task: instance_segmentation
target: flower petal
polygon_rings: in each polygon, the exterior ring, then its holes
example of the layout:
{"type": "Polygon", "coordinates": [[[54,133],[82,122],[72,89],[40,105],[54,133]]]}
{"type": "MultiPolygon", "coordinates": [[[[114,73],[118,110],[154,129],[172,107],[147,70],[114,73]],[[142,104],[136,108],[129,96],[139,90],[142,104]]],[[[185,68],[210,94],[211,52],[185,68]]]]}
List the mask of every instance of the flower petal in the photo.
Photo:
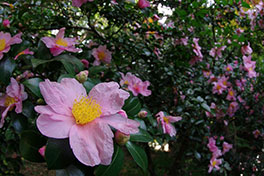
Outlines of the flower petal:
{"type": "Polygon", "coordinates": [[[75,121],[73,117],[71,117],[54,113],[55,114],[50,115],[46,114],[42,114],[38,117],[37,122],[37,126],[40,132],[44,135],[48,137],[60,139],[67,138],[69,137],[69,133],[71,128],[75,123],[75,121]]]}
{"type": "Polygon", "coordinates": [[[102,112],[102,116],[108,115],[115,114],[120,111],[122,107],[124,104],[125,98],[126,100],[129,96],[129,93],[121,89],[119,89],[119,85],[115,82],[111,82],[107,83],[100,83],[93,87],[89,94],[89,97],[92,97],[100,104],[102,112]]]}
{"type": "Polygon", "coordinates": [[[168,118],[170,123],[172,123],[182,120],[182,117],[178,116],[167,116],[167,118],[168,118]]]}
{"type": "Polygon", "coordinates": [[[109,126],[106,125],[98,122],[99,121],[94,121],[83,126],[81,125],[75,125],[71,128],[70,135],[70,145],[72,149],[74,154],[79,161],[86,165],[90,166],[94,166],[100,164],[106,164],[104,165],[110,164],[113,152],[113,134],[109,126]]]}
{"type": "Polygon", "coordinates": [[[108,116],[104,116],[98,119],[106,123],[125,134],[134,134],[138,132],[139,131],[138,127],[140,126],[140,123],[134,120],[133,120],[123,117],[119,114],[115,114],[115,115],[108,116]]]}

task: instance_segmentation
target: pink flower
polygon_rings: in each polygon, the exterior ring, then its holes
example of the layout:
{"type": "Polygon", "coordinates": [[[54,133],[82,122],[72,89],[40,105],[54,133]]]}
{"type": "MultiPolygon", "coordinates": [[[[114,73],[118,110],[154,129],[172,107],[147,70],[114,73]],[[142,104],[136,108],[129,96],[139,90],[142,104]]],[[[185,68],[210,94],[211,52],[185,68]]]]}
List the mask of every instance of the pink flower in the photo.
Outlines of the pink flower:
{"type": "Polygon", "coordinates": [[[140,94],[144,96],[148,96],[151,95],[151,90],[148,90],[148,85],[149,87],[150,83],[149,81],[144,81],[144,82],[139,78],[132,74],[133,73],[128,72],[124,77],[124,74],[122,73],[120,73],[122,77],[121,82],[120,80],[120,85],[123,86],[125,85],[127,89],[131,91],[132,92],[134,96],[138,96],[138,94],[140,94]]]}
{"type": "Polygon", "coordinates": [[[149,1],[145,0],[139,0],[137,4],[138,7],[142,9],[148,7],[150,7],[150,5],[149,1]]]}
{"type": "Polygon", "coordinates": [[[213,82],[214,85],[213,90],[213,94],[218,93],[218,94],[222,94],[223,91],[226,90],[229,83],[229,82],[226,81],[230,78],[223,76],[216,82],[213,82]]]}
{"type": "Polygon", "coordinates": [[[93,65],[100,65],[101,62],[109,64],[110,63],[112,58],[111,53],[106,47],[106,45],[102,46],[101,44],[98,48],[94,48],[92,51],[92,55],[95,57],[95,61],[94,61],[93,65]]]}
{"type": "Polygon", "coordinates": [[[85,59],[82,59],[81,61],[86,69],[87,68],[89,67],[89,61],[85,59]]]}
{"type": "Polygon", "coordinates": [[[217,159],[214,157],[212,157],[210,161],[210,163],[208,173],[212,173],[211,172],[215,167],[216,170],[220,170],[220,169],[219,165],[222,164],[222,159],[217,159]]]}
{"type": "Polygon", "coordinates": [[[165,134],[169,134],[171,137],[176,135],[176,131],[175,127],[170,123],[174,123],[179,121],[182,120],[182,117],[176,116],[177,117],[173,116],[164,116],[164,114],[161,110],[156,116],[157,116],[157,121],[159,125],[160,122],[163,130],[164,135],[165,134]]]}
{"type": "Polygon", "coordinates": [[[21,37],[22,33],[17,34],[13,37],[8,33],[6,33],[0,32],[0,60],[2,59],[3,55],[3,53],[7,53],[10,49],[10,45],[17,44],[22,42],[21,37]]]}
{"type": "Polygon", "coordinates": [[[0,97],[0,106],[5,108],[2,114],[2,117],[0,123],[0,127],[1,129],[4,123],[4,120],[8,112],[12,110],[12,108],[16,107],[15,110],[16,113],[21,113],[22,111],[22,100],[23,102],[26,98],[27,100],[27,94],[24,90],[24,87],[21,83],[20,86],[14,78],[11,78],[11,83],[7,86],[6,90],[6,94],[4,96],[0,97]]]}
{"type": "Polygon", "coordinates": [[[251,56],[243,56],[243,61],[245,69],[248,73],[248,77],[251,78],[256,77],[257,75],[254,69],[255,69],[256,65],[256,61],[251,61],[251,56]]]}
{"type": "Polygon", "coordinates": [[[222,51],[225,51],[223,50],[227,47],[226,46],[222,46],[218,48],[216,47],[212,48],[209,53],[211,55],[209,56],[215,57],[216,60],[219,60],[217,59],[222,57],[222,51]]]}
{"type": "Polygon", "coordinates": [[[226,68],[226,71],[231,72],[229,71],[233,71],[233,69],[231,65],[229,63],[226,68]]]}
{"type": "Polygon", "coordinates": [[[197,56],[200,58],[203,58],[203,56],[201,52],[201,48],[198,43],[199,39],[197,38],[193,38],[193,40],[194,44],[192,44],[193,50],[193,51],[196,55],[197,56]]]}
{"type": "Polygon", "coordinates": [[[40,148],[39,149],[38,151],[42,157],[45,157],[45,154],[46,146],[44,146],[40,148]]]}
{"type": "Polygon", "coordinates": [[[209,78],[211,74],[212,74],[210,70],[209,71],[205,70],[201,71],[203,72],[204,77],[209,78]]]}
{"type": "Polygon", "coordinates": [[[230,104],[227,111],[229,116],[232,117],[233,117],[235,113],[239,108],[239,106],[237,102],[234,102],[230,103],[230,104]]]}
{"type": "Polygon", "coordinates": [[[28,48],[23,51],[17,54],[14,59],[15,60],[21,55],[29,54],[32,55],[35,53],[31,51],[29,51],[29,48],[28,48]]]}
{"type": "Polygon", "coordinates": [[[110,165],[113,153],[113,138],[114,136],[110,126],[125,134],[136,133],[138,132],[139,122],[126,118],[119,114],[118,113],[124,104],[124,101],[129,97],[129,93],[119,88],[118,84],[114,82],[104,83],[100,83],[93,87],[87,96],[85,88],[77,80],[70,78],[65,78],[59,83],[46,80],[39,85],[41,92],[47,104],[44,106],[36,106],[34,110],[40,114],[37,120],[37,126],[40,132],[45,136],[58,139],[69,138],[70,146],[76,158],[85,165],[94,166],[99,164],[110,165]]]}
{"type": "Polygon", "coordinates": [[[257,137],[261,134],[259,130],[258,129],[252,132],[255,138],[259,138],[257,137]]]}
{"type": "Polygon", "coordinates": [[[6,20],[3,20],[3,26],[6,27],[10,27],[10,21],[8,19],[4,19],[6,20]]]}
{"type": "Polygon", "coordinates": [[[78,52],[82,50],[80,49],[78,49],[73,45],[77,44],[76,39],[77,38],[64,38],[65,28],[61,28],[56,36],[56,38],[50,37],[44,37],[40,39],[46,44],[47,48],[49,48],[53,56],[56,56],[60,54],[65,50],[71,52],[78,52]]]}
{"type": "Polygon", "coordinates": [[[241,47],[241,52],[243,55],[247,55],[245,54],[249,55],[253,52],[252,47],[251,49],[250,44],[248,41],[248,45],[245,45],[241,47]]]}
{"type": "Polygon", "coordinates": [[[228,94],[226,98],[227,100],[231,101],[235,101],[236,99],[235,94],[236,96],[236,92],[231,88],[228,89],[228,94]]]}
{"type": "Polygon", "coordinates": [[[76,7],[79,7],[83,5],[81,4],[87,3],[87,1],[91,2],[94,0],[72,0],[72,5],[76,7]]]}
{"type": "Polygon", "coordinates": [[[231,148],[232,150],[233,145],[226,142],[224,142],[223,145],[223,150],[222,154],[224,154],[230,150],[231,148]]]}
{"type": "Polygon", "coordinates": [[[216,143],[215,139],[212,137],[210,137],[208,142],[207,146],[212,153],[218,150],[217,146],[215,145],[216,143]]]}

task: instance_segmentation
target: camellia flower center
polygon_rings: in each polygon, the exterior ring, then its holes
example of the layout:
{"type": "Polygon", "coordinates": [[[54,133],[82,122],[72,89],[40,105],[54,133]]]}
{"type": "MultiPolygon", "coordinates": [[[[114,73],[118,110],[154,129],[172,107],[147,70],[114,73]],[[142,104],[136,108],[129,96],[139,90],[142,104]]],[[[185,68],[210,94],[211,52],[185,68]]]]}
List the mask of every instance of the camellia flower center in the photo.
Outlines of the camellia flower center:
{"type": "Polygon", "coordinates": [[[98,57],[100,60],[104,60],[105,56],[105,53],[104,52],[100,52],[98,53],[98,57]]]}
{"type": "Polygon", "coordinates": [[[68,45],[68,44],[64,39],[60,38],[57,40],[56,39],[56,44],[60,46],[67,47],[68,45]]]}
{"type": "Polygon", "coordinates": [[[217,164],[216,161],[213,161],[212,166],[215,166],[217,164]]]}
{"type": "Polygon", "coordinates": [[[5,39],[0,39],[0,51],[4,50],[6,46],[6,42],[5,39]]]}
{"type": "Polygon", "coordinates": [[[8,96],[7,96],[6,100],[5,98],[4,106],[7,107],[11,105],[16,103],[17,101],[16,102],[15,98],[8,96]]]}
{"type": "Polygon", "coordinates": [[[91,98],[85,97],[80,98],[82,99],[75,99],[73,105],[72,109],[72,113],[75,119],[77,124],[79,124],[83,125],[87,123],[92,121],[97,118],[102,114],[101,107],[91,96],[91,98]]]}
{"type": "Polygon", "coordinates": [[[168,124],[169,123],[169,119],[167,117],[163,117],[163,120],[168,124]]]}

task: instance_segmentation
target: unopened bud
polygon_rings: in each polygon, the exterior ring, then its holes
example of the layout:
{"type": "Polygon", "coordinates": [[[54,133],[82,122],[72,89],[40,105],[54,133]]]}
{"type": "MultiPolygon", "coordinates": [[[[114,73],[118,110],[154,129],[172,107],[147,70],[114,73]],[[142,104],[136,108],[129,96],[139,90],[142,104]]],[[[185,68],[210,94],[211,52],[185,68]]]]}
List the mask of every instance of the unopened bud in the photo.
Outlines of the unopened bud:
{"type": "Polygon", "coordinates": [[[138,117],[143,118],[145,118],[147,116],[148,112],[143,110],[144,111],[140,111],[138,114],[138,117]]]}
{"type": "Polygon", "coordinates": [[[9,28],[10,26],[10,21],[8,19],[4,19],[6,20],[3,20],[3,26],[9,28]]]}
{"type": "Polygon", "coordinates": [[[129,134],[125,134],[119,131],[116,131],[115,134],[115,139],[116,143],[120,145],[124,145],[129,141],[130,137],[130,135],[129,134]]]}
{"type": "Polygon", "coordinates": [[[43,158],[45,155],[46,146],[42,146],[44,147],[41,147],[38,151],[43,158]]]}
{"type": "Polygon", "coordinates": [[[83,70],[85,71],[82,71],[76,75],[76,79],[81,83],[83,83],[87,80],[89,72],[88,70],[83,70]]]}
{"type": "Polygon", "coordinates": [[[44,104],[44,100],[41,98],[40,97],[37,101],[37,104],[44,104]]]}
{"type": "Polygon", "coordinates": [[[89,61],[85,60],[87,59],[82,59],[81,61],[86,69],[87,68],[89,67],[89,61]]]}

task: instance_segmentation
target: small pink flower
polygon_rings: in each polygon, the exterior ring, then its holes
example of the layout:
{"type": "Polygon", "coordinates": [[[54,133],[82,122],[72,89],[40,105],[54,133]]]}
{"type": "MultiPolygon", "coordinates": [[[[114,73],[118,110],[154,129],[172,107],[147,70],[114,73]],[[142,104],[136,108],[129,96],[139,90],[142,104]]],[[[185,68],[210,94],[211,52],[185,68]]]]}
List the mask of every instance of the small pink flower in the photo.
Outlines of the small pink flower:
{"type": "Polygon", "coordinates": [[[10,49],[10,45],[17,44],[21,43],[22,42],[21,37],[22,33],[17,34],[13,37],[8,33],[6,33],[0,32],[0,60],[2,59],[3,55],[3,53],[7,53],[10,49]]]}
{"type": "Polygon", "coordinates": [[[150,7],[150,5],[149,1],[145,0],[139,0],[137,4],[138,7],[142,9],[148,7],[150,7]]]}
{"type": "Polygon", "coordinates": [[[226,47],[227,46],[220,46],[222,47],[217,48],[219,47],[215,47],[211,49],[209,53],[211,55],[209,56],[215,57],[216,60],[219,60],[217,59],[222,57],[222,50],[223,52],[226,47]]]}
{"type": "Polygon", "coordinates": [[[138,96],[138,94],[140,94],[144,96],[148,96],[151,95],[151,90],[148,90],[148,85],[149,87],[150,83],[149,81],[144,81],[144,82],[140,79],[131,73],[129,72],[125,75],[125,77],[123,73],[121,73],[122,78],[120,82],[120,85],[123,86],[125,85],[127,89],[131,91],[132,92],[134,96],[138,96]]]}
{"type": "Polygon", "coordinates": [[[233,145],[226,142],[224,142],[223,145],[223,149],[222,154],[224,154],[230,150],[231,148],[232,150],[233,145]]]}
{"type": "Polygon", "coordinates": [[[82,59],[81,61],[83,64],[85,68],[89,68],[89,61],[85,59],[82,59]]]}
{"type": "Polygon", "coordinates": [[[198,43],[199,39],[197,38],[193,38],[193,40],[194,44],[192,44],[193,50],[193,51],[196,55],[197,57],[202,58],[203,58],[203,56],[201,52],[201,48],[198,43]]]}
{"type": "Polygon", "coordinates": [[[259,130],[258,129],[252,132],[255,138],[259,138],[257,137],[261,134],[259,130]]]}
{"type": "Polygon", "coordinates": [[[233,69],[231,65],[229,64],[228,64],[225,69],[226,69],[227,72],[229,72],[233,71],[233,69]]]}
{"type": "Polygon", "coordinates": [[[208,142],[207,146],[212,153],[217,151],[218,149],[216,145],[216,142],[214,138],[212,137],[210,137],[208,142]]]}
{"type": "Polygon", "coordinates": [[[209,78],[211,74],[212,74],[210,70],[209,71],[205,70],[201,71],[203,72],[204,77],[209,78]]]}
{"type": "Polygon", "coordinates": [[[208,173],[212,173],[211,172],[215,167],[216,170],[220,170],[220,169],[219,165],[222,164],[222,159],[217,159],[214,157],[212,157],[210,161],[210,163],[208,173]]]}
{"type": "Polygon", "coordinates": [[[164,113],[161,111],[156,115],[158,124],[161,123],[161,124],[163,131],[164,134],[169,134],[171,137],[176,135],[176,131],[175,127],[170,123],[174,123],[179,121],[182,120],[182,117],[176,116],[177,117],[173,116],[164,116],[164,113]]]}
{"type": "Polygon", "coordinates": [[[76,7],[80,7],[85,3],[87,3],[87,1],[91,2],[94,0],[72,0],[72,5],[76,7]]]}
{"type": "Polygon", "coordinates": [[[47,48],[49,48],[53,56],[56,56],[60,54],[65,50],[71,52],[78,52],[82,50],[74,47],[76,46],[73,45],[77,44],[76,39],[77,38],[64,38],[65,28],[61,28],[56,36],[56,38],[50,37],[44,37],[40,39],[46,44],[47,48]]]}
{"type": "Polygon", "coordinates": [[[45,136],[58,139],[69,138],[70,146],[76,158],[82,163],[88,166],[94,166],[99,164],[108,165],[111,163],[112,157],[114,151],[113,140],[114,136],[110,126],[125,134],[138,133],[139,122],[126,118],[119,114],[118,113],[124,104],[124,101],[129,97],[129,93],[119,88],[118,84],[114,82],[100,83],[93,87],[87,96],[85,88],[77,80],[70,78],[65,78],[59,83],[46,80],[39,85],[41,92],[47,105],[43,106],[36,106],[34,110],[40,114],[37,120],[37,126],[40,132],[45,136]]]}
{"type": "Polygon", "coordinates": [[[236,99],[235,95],[236,97],[236,92],[232,89],[234,88],[229,88],[228,90],[228,94],[226,98],[227,100],[231,101],[235,101],[236,99]]]}
{"type": "Polygon", "coordinates": [[[241,47],[241,53],[244,55],[248,54],[246,55],[251,55],[251,54],[253,51],[251,47],[250,48],[250,44],[248,41],[248,45],[245,45],[241,47]]]}
{"type": "Polygon", "coordinates": [[[4,107],[5,108],[2,114],[2,117],[0,123],[0,127],[1,129],[4,123],[4,120],[8,112],[8,111],[12,110],[12,108],[16,107],[15,110],[16,113],[21,113],[22,111],[22,100],[23,102],[26,98],[27,100],[27,94],[24,90],[24,86],[21,84],[19,85],[17,81],[13,78],[11,78],[11,83],[7,86],[6,90],[6,94],[4,96],[0,97],[0,107],[4,107]]]}
{"type": "Polygon", "coordinates": [[[27,49],[26,49],[23,51],[17,54],[14,59],[15,60],[21,55],[30,54],[28,55],[32,55],[35,53],[31,51],[30,51],[28,47],[27,49]]]}
{"type": "Polygon", "coordinates": [[[41,147],[38,151],[42,157],[45,157],[45,154],[46,146],[42,146],[44,147],[41,147]]]}
{"type": "Polygon", "coordinates": [[[95,60],[93,64],[94,65],[100,65],[101,62],[109,64],[110,63],[112,58],[111,53],[106,47],[106,45],[102,46],[101,44],[98,48],[94,48],[92,51],[92,55],[94,56],[95,60]]]}
{"type": "Polygon", "coordinates": [[[227,111],[229,116],[232,117],[233,117],[235,113],[239,108],[239,106],[237,102],[234,102],[230,103],[230,104],[227,111]]]}
{"type": "Polygon", "coordinates": [[[10,21],[8,19],[4,19],[6,20],[3,20],[3,26],[9,28],[10,26],[10,21]]]}

